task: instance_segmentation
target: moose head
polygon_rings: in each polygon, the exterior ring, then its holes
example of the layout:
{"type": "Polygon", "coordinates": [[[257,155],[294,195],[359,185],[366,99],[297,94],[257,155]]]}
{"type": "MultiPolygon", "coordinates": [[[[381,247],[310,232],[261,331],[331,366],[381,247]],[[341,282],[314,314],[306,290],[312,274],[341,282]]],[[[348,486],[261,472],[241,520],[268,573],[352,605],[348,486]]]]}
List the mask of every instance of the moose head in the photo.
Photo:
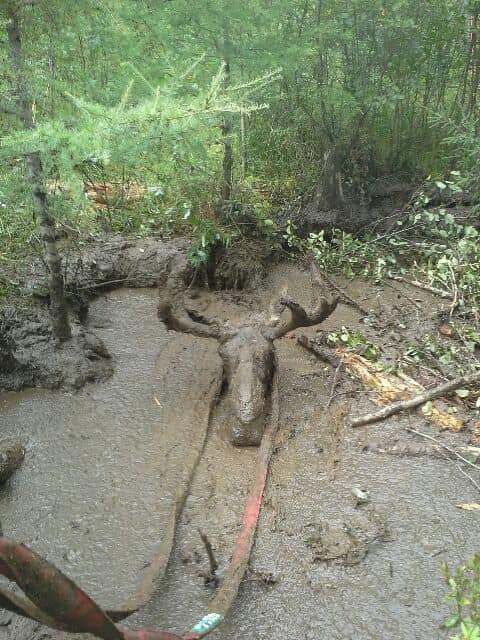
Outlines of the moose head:
{"type": "Polygon", "coordinates": [[[288,296],[281,297],[275,306],[276,316],[269,321],[254,319],[250,322],[234,328],[207,318],[185,306],[185,302],[177,297],[173,300],[165,298],[165,292],[161,291],[160,301],[158,307],[158,315],[168,329],[208,338],[215,338],[219,343],[219,353],[223,361],[225,379],[227,383],[228,397],[235,422],[232,431],[232,444],[239,446],[259,446],[263,434],[270,388],[276,364],[274,341],[296,328],[312,326],[321,323],[335,310],[339,298],[327,299],[322,297],[314,311],[310,313],[288,296]],[[289,316],[282,321],[283,311],[289,309],[289,316]]]}

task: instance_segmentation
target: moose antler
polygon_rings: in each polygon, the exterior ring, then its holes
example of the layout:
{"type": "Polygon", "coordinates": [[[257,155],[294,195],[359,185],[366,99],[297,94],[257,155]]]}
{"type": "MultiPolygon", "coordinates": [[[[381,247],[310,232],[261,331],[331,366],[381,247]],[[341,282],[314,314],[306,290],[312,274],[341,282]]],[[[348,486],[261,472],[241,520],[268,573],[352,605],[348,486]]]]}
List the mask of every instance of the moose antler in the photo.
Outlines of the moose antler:
{"type": "Polygon", "coordinates": [[[289,297],[285,296],[279,300],[279,306],[290,309],[291,314],[290,319],[272,330],[271,335],[272,339],[280,338],[290,331],[300,327],[306,327],[315,325],[322,322],[333,313],[339,301],[339,297],[334,297],[330,300],[324,297],[321,298],[318,307],[312,313],[308,313],[301,305],[289,297]]]}
{"type": "Polygon", "coordinates": [[[190,334],[199,337],[206,337],[213,338],[221,340],[226,330],[217,323],[206,318],[200,314],[186,308],[179,304],[173,304],[169,301],[161,300],[158,305],[157,312],[159,319],[164,322],[167,328],[176,331],[190,334]]]}

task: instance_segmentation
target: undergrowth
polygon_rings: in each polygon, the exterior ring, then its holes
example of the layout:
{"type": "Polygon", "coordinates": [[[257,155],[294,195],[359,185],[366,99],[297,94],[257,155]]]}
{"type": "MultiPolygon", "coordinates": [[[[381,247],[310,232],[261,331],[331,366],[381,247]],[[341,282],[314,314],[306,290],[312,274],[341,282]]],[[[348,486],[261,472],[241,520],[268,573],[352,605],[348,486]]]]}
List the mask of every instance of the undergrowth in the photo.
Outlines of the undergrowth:
{"type": "MultiPolygon", "coordinates": [[[[460,224],[446,207],[430,205],[431,200],[427,194],[435,189],[451,196],[461,189],[453,179],[448,181],[431,181],[426,183],[424,189],[417,192],[415,200],[390,232],[364,238],[357,238],[343,230],[335,229],[328,236],[324,231],[309,234],[307,239],[297,237],[295,226],[290,221],[283,236],[289,248],[314,257],[320,267],[329,273],[340,274],[350,278],[361,276],[378,282],[393,275],[403,275],[412,270],[423,283],[440,290],[452,301],[452,308],[469,308],[477,314],[480,301],[480,243],[479,232],[472,224],[460,224]]],[[[457,178],[457,172],[453,172],[452,178],[457,178]]]]}
{"type": "Polygon", "coordinates": [[[451,640],[480,640],[480,552],[477,552],[467,563],[461,566],[453,573],[446,563],[442,563],[442,571],[449,590],[447,597],[447,601],[452,611],[444,624],[444,628],[458,630],[457,634],[451,637],[451,640]]]}

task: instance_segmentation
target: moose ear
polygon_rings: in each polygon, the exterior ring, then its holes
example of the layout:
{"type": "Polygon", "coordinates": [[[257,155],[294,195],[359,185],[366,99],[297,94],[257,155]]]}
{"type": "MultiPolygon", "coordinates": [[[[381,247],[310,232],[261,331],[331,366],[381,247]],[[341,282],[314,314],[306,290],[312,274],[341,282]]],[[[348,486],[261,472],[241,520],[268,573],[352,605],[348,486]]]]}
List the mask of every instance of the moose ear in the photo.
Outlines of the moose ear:
{"type": "Polygon", "coordinates": [[[225,332],[224,328],[216,322],[206,318],[197,312],[187,310],[184,305],[178,302],[173,303],[165,298],[161,298],[158,305],[157,310],[158,317],[165,325],[168,329],[201,337],[207,337],[222,340],[225,332]]]}

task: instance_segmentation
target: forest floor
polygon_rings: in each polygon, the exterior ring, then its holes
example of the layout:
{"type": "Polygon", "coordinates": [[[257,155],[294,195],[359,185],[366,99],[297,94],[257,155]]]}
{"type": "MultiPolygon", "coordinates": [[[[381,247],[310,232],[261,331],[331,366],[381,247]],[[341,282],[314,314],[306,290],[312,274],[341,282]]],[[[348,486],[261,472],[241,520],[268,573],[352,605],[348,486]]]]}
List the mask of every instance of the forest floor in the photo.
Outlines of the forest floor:
{"type": "MultiPolygon", "coordinates": [[[[277,342],[280,409],[278,438],[250,567],[230,615],[213,637],[231,640],[240,638],[263,639],[402,640],[449,637],[440,626],[448,614],[440,560],[456,566],[478,550],[478,512],[461,510],[456,505],[480,501],[473,468],[466,474],[441,446],[464,451],[473,438],[474,412],[458,397],[455,407],[466,423],[459,433],[438,430],[421,411],[399,414],[374,425],[352,429],[347,418],[372,411],[374,394],[343,368],[333,389],[336,371],[296,343],[295,335],[327,332],[345,336],[363,337],[363,355],[371,342],[378,362],[393,366],[404,351],[426,334],[439,335],[449,303],[401,282],[377,285],[358,279],[336,281],[370,314],[366,321],[359,312],[342,303],[320,328],[301,329],[277,342]],[[436,443],[412,433],[409,429],[431,436],[436,443]],[[369,497],[358,501],[358,489],[369,497]]],[[[198,529],[206,533],[214,548],[220,581],[232,551],[255,470],[257,449],[235,449],[229,442],[229,416],[225,402],[215,403],[222,372],[215,341],[168,332],[156,317],[156,291],[131,287],[100,295],[91,305],[87,327],[102,340],[113,359],[114,375],[99,383],[89,383],[77,392],[30,390],[0,394],[1,434],[23,436],[27,451],[24,463],[0,493],[0,519],[8,536],[26,543],[59,566],[105,606],[116,607],[133,591],[162,536],[176,492],[201,444],[201,432],[208,428],[207,442],[186,501],[165,581],[147,607],[128,620],[127,625],[183,632],[206,612],[214,587],[204,579],[210,565],[198,529]]],[[[194,302],[204,314],[237,324],[264,310],[285,291],[310,308],[314,295],[309,274],[291,262],[272,266],[257,288],[240,292],[204,290],[194,302]]],[[[7,613],[0,618],[0,640],[35,640],[65,637],[7,613]]],[[[442,382],[442,373],[421,360],[408,373],[423,385],[442,382]]]]}

